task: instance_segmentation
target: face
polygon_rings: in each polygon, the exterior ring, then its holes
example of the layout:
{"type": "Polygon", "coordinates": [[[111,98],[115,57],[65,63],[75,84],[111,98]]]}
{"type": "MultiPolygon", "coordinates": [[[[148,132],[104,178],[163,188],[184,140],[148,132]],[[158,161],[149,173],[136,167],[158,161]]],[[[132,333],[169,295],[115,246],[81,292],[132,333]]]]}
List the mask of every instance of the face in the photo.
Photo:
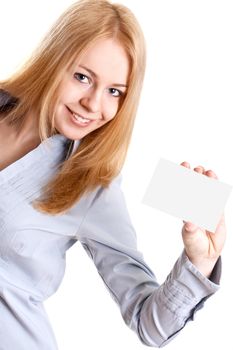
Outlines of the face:
{"type": "Polygon", "coordinates": [[[123,47],[117,42],[110,39],[106,39],[97,42],[83,55],[80,61],[75,62],[73,66],[66,73],[61,83],[59,90],[59,103],[56,109],[54,122],[56,130],[68,138],[74,140],[82,139],[85,135],[102,126],[114,118],[127,92],[127,83],[130,65],[128,57],[123,47]]]}

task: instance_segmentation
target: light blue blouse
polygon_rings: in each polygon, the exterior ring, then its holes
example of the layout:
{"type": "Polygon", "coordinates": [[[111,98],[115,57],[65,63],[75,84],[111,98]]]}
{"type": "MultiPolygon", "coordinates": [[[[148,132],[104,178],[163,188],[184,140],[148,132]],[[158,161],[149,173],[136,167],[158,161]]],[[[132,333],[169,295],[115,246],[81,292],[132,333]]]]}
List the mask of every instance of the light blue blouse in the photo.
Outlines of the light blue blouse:
{"type": "MultiPolygon", "coordinates": [[[[54,350],[58,347],[42,302],[54,293],[61,283],[65,269],[66,252],[76,241],[80,242],[95,265],[99,274],[113,299],[118,305],[124,321],[137,335],[142,343],[149,346],[160,347],[164,346],[185,326],[186,322],[192,319],[194,314],[203,304],[206,299],[218,290],[221,267],[221,260],[219,259],[210,279],[205,278],[188,259],[183,251],[171,272],[163,284],[159,285],[153,272],[144,260],[142,253],[137,250],[136,234],[130,219],[123,194],[120,187],[121,175],[115,178],[106,190],[100,186],[90,194],[85,196],[65,214],[56,216],[40,213],[32,207],[31,202],[42,193],[42,187],[55,173],[59,164],[67,155],[69,140],[62,135],[54,135],[27,154],[0,172],[0,320],[0,350],[7,350],[54,350]]],[[[80,142],[76,142],[77,148],[80,142]]]]}

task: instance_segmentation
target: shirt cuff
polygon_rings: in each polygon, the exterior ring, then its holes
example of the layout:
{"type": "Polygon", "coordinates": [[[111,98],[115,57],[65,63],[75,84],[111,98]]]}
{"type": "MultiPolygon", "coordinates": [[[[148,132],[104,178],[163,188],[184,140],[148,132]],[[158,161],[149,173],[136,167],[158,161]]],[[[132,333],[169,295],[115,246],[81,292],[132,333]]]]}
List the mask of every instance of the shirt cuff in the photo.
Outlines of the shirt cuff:
{"type": "Polygon", "coordinates": [[[183,252],[175,264],[173,269],[164,283],[160,293],[160,302],[167,308],[179,319],[181,323],[186,323],[188,319],[193,319],[194,313],[203,306],[204,301],[213,294],[220,288],[219,284],[221,272],[221,258],[219,258],[215,266],[209,279],[202,274],[190,261],[184,251],[183,252]]]}

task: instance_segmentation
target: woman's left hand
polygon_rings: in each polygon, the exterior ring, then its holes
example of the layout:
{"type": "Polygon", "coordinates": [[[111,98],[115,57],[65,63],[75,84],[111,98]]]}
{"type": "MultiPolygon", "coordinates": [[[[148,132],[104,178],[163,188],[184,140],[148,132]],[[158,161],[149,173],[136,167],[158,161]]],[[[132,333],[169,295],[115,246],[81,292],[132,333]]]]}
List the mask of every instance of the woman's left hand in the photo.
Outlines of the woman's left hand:
{"type": "MultiPolygon", "coordinates": [[[[193,264],[198,268],[201,273],[207,277],[209,277],[212,271],[214,266],[218,259],[220,255],[224,245],[226,237],[226,228],[225,223],[224,214],[223,214],[214,233],[201,228],[195,225],[190,222],[183,221],[184,223],[182,230],[182,236],[185,248],[186,255],[193,264]]],[[[216,174],[211,170],[205,171],[204,167],[199,166],[194,168],[194,171],[200,173],[209,177],[217,179],[216,174]]],[[[184,166],[190,169],[190,165],[186,162],[182,162],[180,165],[184,166]]]]}

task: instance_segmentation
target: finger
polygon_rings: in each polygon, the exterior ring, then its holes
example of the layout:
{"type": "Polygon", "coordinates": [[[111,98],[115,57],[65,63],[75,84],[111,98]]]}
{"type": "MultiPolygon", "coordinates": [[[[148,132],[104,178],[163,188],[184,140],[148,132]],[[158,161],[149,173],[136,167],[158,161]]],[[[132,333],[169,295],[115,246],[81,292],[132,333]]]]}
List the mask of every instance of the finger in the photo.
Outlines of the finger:
{"type": "Polygon", "coordinates": [[[184,229],[190,230],[194,229],[194,231],[197,227],[198,226],[188,221],[184,220],[182,220],[184,224],[184,229]]]}
{"type": "Polygon", "coordinates": [[[185,222],[184,228],[186,232],[193,232],[197,230],[198,226],[190,222],[185,222]]]}
{"type": "Polygon", "coordinates": [[[199,173],[202,173],[202,175],[205,171],[204,167],[199,165],[200,166],[195,167],[194,170],[195,171],[199,173]]]}
{"type": "Polygon", "coordinates": [[[189,163],[185,161],[180,164],[181,165],[190,169],[191,168],[189,163]]]}
{"type": "Polygon", "coordinates": [[[216,179],[218,179],[217,175],[211,170],[207,170],[206,172],[205,170],[205,175],[207,175],[209,177],[216,179]]]}
{"type": "Polygon", "coordinates": [[[222,230],[226,230],[225,216],[224,213],[223,213],[218,223],[216,230],[217,233],[217,231],[221,232],[222,230]]]}

